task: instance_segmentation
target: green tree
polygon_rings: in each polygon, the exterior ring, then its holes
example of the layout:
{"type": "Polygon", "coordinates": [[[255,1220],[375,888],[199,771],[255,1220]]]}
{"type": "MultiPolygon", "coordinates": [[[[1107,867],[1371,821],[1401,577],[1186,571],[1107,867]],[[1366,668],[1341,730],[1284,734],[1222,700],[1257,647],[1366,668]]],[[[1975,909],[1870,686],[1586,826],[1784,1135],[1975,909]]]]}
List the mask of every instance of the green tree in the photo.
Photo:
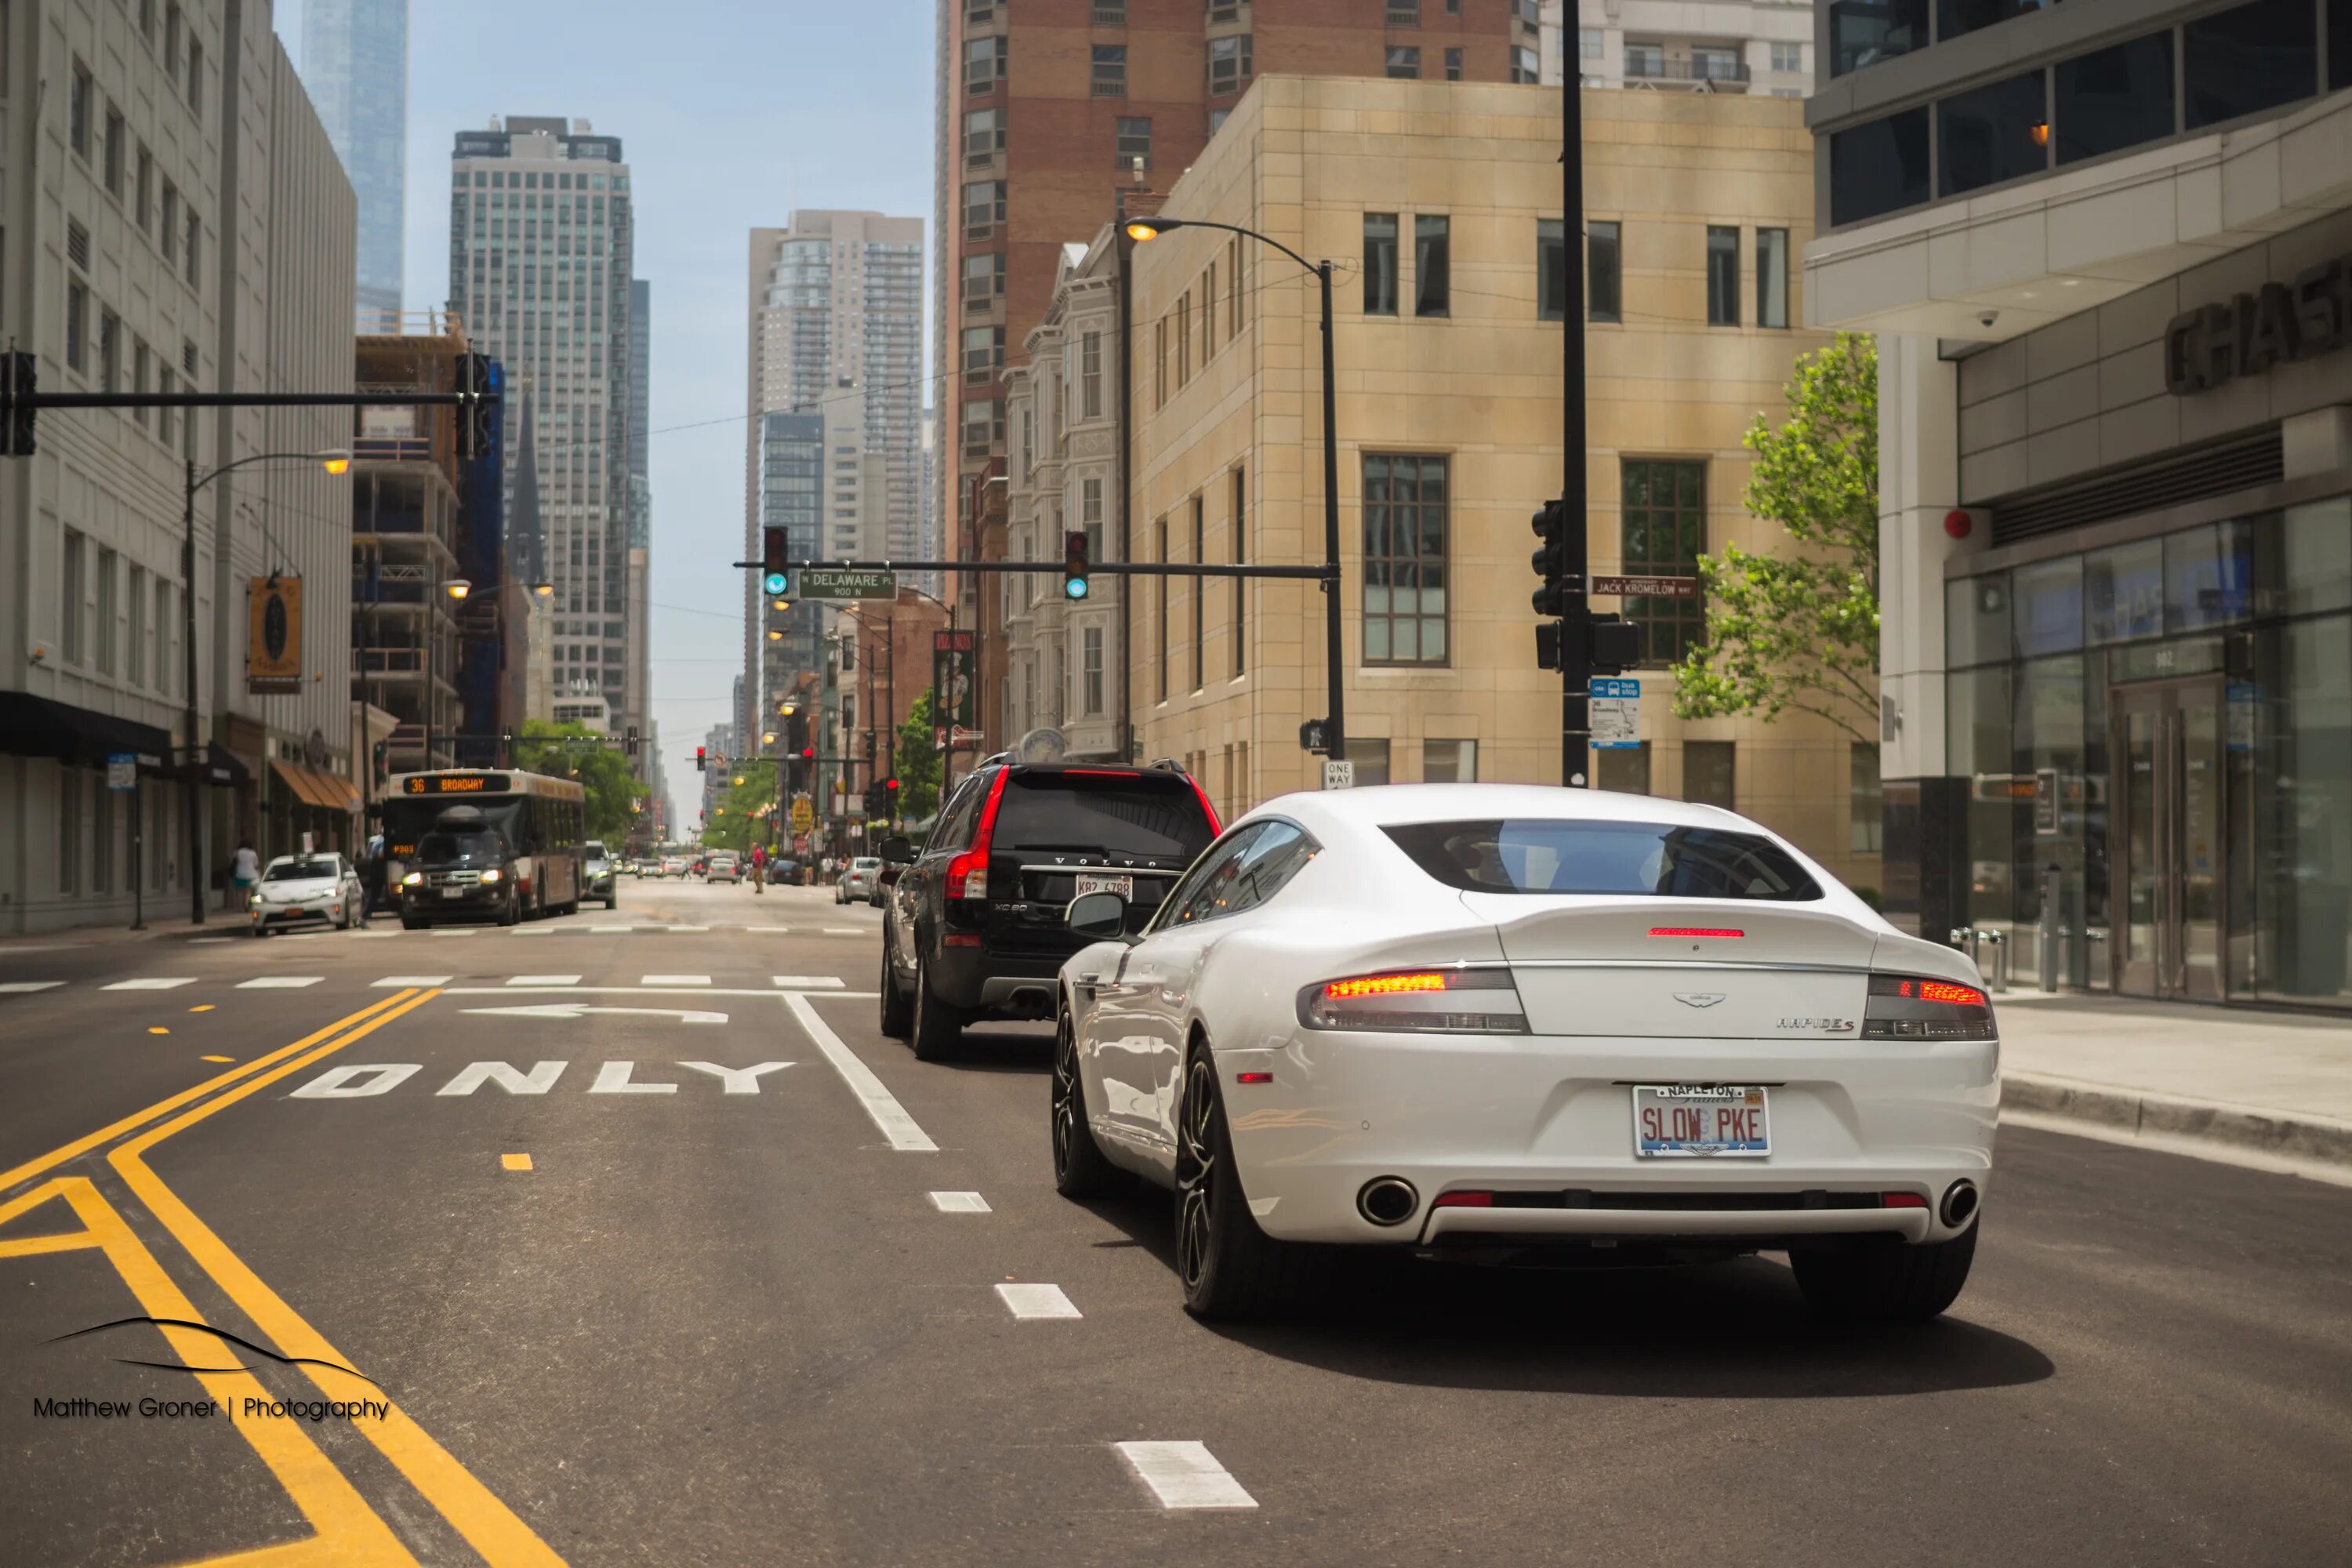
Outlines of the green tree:
{"type": "Polygon", "coordinates": [[[744,759],[733,763],[727,787],[721,794],[712,816],[704,823],[701,842],[705,849],[724,849],[746,855],[755,843],[773,848],[777,842],[772,811],[776,801],[776,764],[773,759],[744,759]]]}
{"type": "Polygon", "coordinates": [[[577,779],[586,789],[585,818],[588,836],[616,846],[625,840],[635,822],[639,802],[650,792],[631,774],[628,760],[619,748],[596,743],[606,738],[580,721],[557,723],[533,719],[525,722],[512,748],[513,765],[518,769],[553,777],[577,779]]]}
{"type": "Polygon", "coordinates": [[[912,821],[929,816],[938,807],[941,775],[941,756],[933,741],[932,691],[928,688],[911,703],[908,719],[897,729],[896,771],[900,783],[898,813],[902,820],[912,821]]]}
{"type": "Polygon", "coordinates": [[[1743,440],[1755,460],[1743,501],[1752,515],[1780,524],[1798,547],[1792,553],[1755,554],[1733,546],[1698,560],[1706,605],[1706,637],[1675,667],[1675,714],[1688,719],[1751,714],[1770,721],[1790,708],[1824,717],[1860,742],[1874,742],[1878,726],[1878,506],[1877,383],[1874,339],[1866,334],[1841,332],[1829,346],[1800,357],[1788,386],[1789,417],[1775,428],[1760,414],[1743,440]]]}

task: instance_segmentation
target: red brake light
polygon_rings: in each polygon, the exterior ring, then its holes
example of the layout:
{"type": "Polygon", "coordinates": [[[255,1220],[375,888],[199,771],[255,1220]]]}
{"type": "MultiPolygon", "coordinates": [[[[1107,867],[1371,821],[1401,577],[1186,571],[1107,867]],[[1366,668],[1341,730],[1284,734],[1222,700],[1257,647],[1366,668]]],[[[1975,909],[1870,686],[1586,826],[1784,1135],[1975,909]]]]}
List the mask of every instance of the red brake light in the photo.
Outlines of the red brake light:
{"type": "Polygon", "coordinates": [[[1323,986],[1324,996],[1335,1000],[1371,995],[1442,992],[1448,987],[1449,975],[1445,971],[1375,975],[1331,982],[1323,986]]]}
{"type": "Polygon", "coordinates": [[[1920,981],[1917,987],[1917,996],[1924,1001],[1982,1007],[1986,1005],[1986,996],[1980,990],[1961,984],[1933,981],[1920,981]]]}
{"type": "Polygon", "coordinates": [[[1433,1203],[1433,1208],[1463,1207],[1484,1208],[1494,1206],[1494,1194],[1490,1192],[1464,1191],[1442,1194],[1433,1203]]]}
{"type": "Polygon", "coordinates": [[[1720,928],[1650,928],[1647,934],[1653,938],[1734,939],[1744,938],[1744,931],[1738,929],[1720,928]]]}
{"type": "Polygon", "coordinates": [[[1913,1193],[1889,1192],[1882,1194],[1882,1206],[1885,1208],[1913,1208],[1925,1209],[1929,1206],[1927,1199],[1924,1195],[1913,1193]]]}
{"type": "Polygon", "coordinates": [[[988,889],[987,876],[993,832],[1008,773],[1000,769],[992,783],[970,847],[950,860],[944,878],[944,896],[949,899],[986,899],[988,889]]]}
{"type": "Polygon", "coordinates": [[[1984,991],[1968,984],[1918,977],[1874,975],[1870,981],[1862,1036],[1866,1038],[1922,1040],[1990,1040],[1996,1037],[1992,1011],[1984,991]]]}

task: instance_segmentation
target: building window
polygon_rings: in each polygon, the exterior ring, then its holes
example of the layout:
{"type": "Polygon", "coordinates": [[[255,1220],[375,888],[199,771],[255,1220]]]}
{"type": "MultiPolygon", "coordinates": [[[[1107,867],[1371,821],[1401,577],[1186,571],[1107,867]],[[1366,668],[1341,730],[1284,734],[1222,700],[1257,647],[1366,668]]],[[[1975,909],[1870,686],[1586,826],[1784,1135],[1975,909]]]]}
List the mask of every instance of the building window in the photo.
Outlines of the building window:
{"type": "Polygon", "coordinates": [[[1092,48],[1091,96],[1118,98],[1126,97],[1127,69],[1127,50],[1125,47],[1096,45],[1092,48]]]}
{"type": "Polygon", "coordinates": [[[1416,47],[1391,47],[1386,51],[1386,77],[1397,79],[1418,79],[1420,76],[1420,49],[1416,47]]]}
{"type": "Polygon", "coordinates": [[[1093,0],[1091,7],[1091,20],[1095,26],[1123,26],[1127,22],[1127,10],[1126,0],[1093,0]]]}
{"type": "MultiPolygon", "coordinates": [[[[1625,574],[1696,578],[1698,558],[1706,547],[1706,464],[1699,460],[1622,458],[1621,568],[1625,574]]],[[[1665,667],[1678,662],[1688,649],[1704,642],[1704,608],[1699,598],[1627,598],[1621,605],[1625,616],[1643,627],[1644,664],[1665,667]]]]}
{"type": "Polygon", "coordinates": [[[2048,130],[2044,74],[2039,69],[1947,98],[1938,103],[1940,195],[1952,195],[2042,171],[2047,165],[2048,130]]]}
{"type": "Polygon", "coordinates": [[[1004,330],[1001,325],[967,328],[962,334],[962,361],[965,385],[983,386],[994,380],[1003,362],[1004,330]]]}
{"type": "Polygon", "coordinates": [[[152,151],[142,143],[137,152],[135,188],[135,216],[137,223],[143,233],[151,230],[154,165],[152,151]]]}
{"type": "Polygon", "coordinates": [[[1586,220],[1588,320],[1596,322],[1616,323],[1622,321],[1622,260],[1621,226],[1618,222],[1586,220]]]}
{"type": "MultiPolygon", "coordinates": [[[[1233,563],[1245,564],[1247,557],[1246,502],[1247,493],[1245,470],[1236,468],[1230,477],[1230,523],[1233,563]]],[[[1246,671],[1245,624],[1246,580],[1237,576],[1231,580],[1231,619],[1232,632],[1231,675],[1237,679],[1246,671]]]]}
{"type": "Polygon", "coordinates": [[[1002,111],[992,109],[968,111],[964,118],[964,151],[967,163],[985,163],[1006,146],[1005,128],[1002,111]]]}
{"type": "Polygon", "coordinates": [[[978,95],[994,91],[1007,74],[1009,39],[1001,35],[967,40],[965,47],[966,89],[969,94],[978,95]]]}
{"type": "Polygon", "coordinates": [[[1441,456],[1366,454],[1363,459],[1363,658],[1369,664],[1444,664],[1448,658],[1446,587],[1448,537],[1448,458],[1441,456]]]}
{"type": "Polygon", "coordinates": [[[1776,72],[1799,73],[1803,70],[1803,48],[1801,44],[1774,42],[1769,46],[1769,67],[1776,72]]]}
{"type": "Polygon", "coordinates": [[[1190,330],[1191,293],[1188,289],[1178,300],[1172,333],[1176,343],[1177,355],[1175,385],[1180,391],[1190,382],[1192,371],[1192,339],[1190,330]]]}
{"type": "Polygon", "coordinates": [[[68,528],[64,533],[61,574],[61,613],[60,639],[64,661],[68,665],[80,665],[85,659],[85,599],[87,589],[87,542],[84,535],[68,528]]]}
{"type": "Polygon", "coordinates": [[[1537,50],[1529,47],[1516,46],[1510,51],[1511,68],[1510,81],[1520,84],[1535,84],[1540,80],[1540,60],[1537,50]]]}
{"type": "Polygon", "coordinates": [[[1000,252],[967,257],[964,261],[963,299],[966,309],[988,309],[1002,292],[1003,284],[1003,257],[1000,252]]]}
{"type": "Polygon", "coordinates": [[[1743,79],[1744,70],[1738,55],[1734,49],[1697,47],[1691,51],[1690,78],[1696,81],[1736,81],[1743,79]]]}
{"type": "Polygon", "coordinates": [[[1757,325],[1767,328],[1784,329],[1789,326],[1789,231],[1784,228],[1760,228],[1757,230],[1756,270],[1757,325]]]}
{"type": "MultiPolygon", "coordinates": [[[[1167,702],[1170,693],[1171,639],[1170,633],[1170,578],[1164,574],[1157,577],[1157,605],[1158,659],[1157,669],[1158,700],[1167,702]]],[[[1159,559],[1163,564],[1170,562],[1170,532],[1168,520],[1164,516],[1159,520],[1159,559]]]]}
{"type": "Polygon", "coordinates": [[[1604,36],[1602,30],[1595,28],[1580,28],[1579,35],[1580,58],[1584,61],[1599,61],[1604,58],[1604,36]]]}
{"type": "Polygon", "coordinates": [[[1629,79],[1653,79],[1664,77],[1664,47],[1659,43],[1630,42],[1623,47],[1623,75],[1629,79]]]}
{"type": "MultiPolygon", "coordinates": [[[[158,439],[168,448],[173,443],[175,420],[175,409],[166,406],[156,409],[158,439]]],[[[169,368],[163,368],[159,373],[157,391],[169,395],[178,390],[175,374],[169,368]]]]}
{"type": "Polygon", "coordinates": [[[1007,183],[1002,179],[967,183],[964,187],[965,208],[964,213],[965,235],[968,239],[984,239],[992,237],[997,225],[1004,221],[1007,183]]]}
{"type": "Polygon", "coordinates": [[[1151,120],[1147,117],[1119,117],[1116,123],[1116,150],[1118,164],[1123,170],[1149,170],[1151,165],[1151,120]]]}
{"type": "Polygon", "coordinates": [[[108,193],[119,198],[123,195],[123,183],[126,163],[126,126],[121,112],[110,105],[105,117],[101,163],[103,183],[108,193]]]}
{"type": "Polygon", "coordinates": [[[2055,4],[2057,0],[1937,0],[1937,40],[1948,40],[2018,16],[2038,13],[2055,4]]]}
{"type": "Polygon", "coordinates": [[[148,575],[144,569],[134,565],[130,570],[125,598],[129,622],[125,675],[128,683],[135,688],[145,686],[149,663],[148,575]]]}
{"type": "Polygon", "coordinates": [[[1928,47],[1929,37],[1927,0],[1833,0],[1829,8],[1832,76],[1843,75],[1928,47]]]}
{"type": "Polygon", "coordinates": [[[1091,419],[1100,417],[1103,413],[1103,368],[1102,334],[1097,331],[1089,331],[1082,334],[1080,349],[1080,398],[1081,418],[1091,419]]]}
{"type": "Polygon", "coordinates": [[[1538,258],[1537,274],[1538,319],[1548,321],[1564,321],[1566,312],[1567,272],[1564,241],[1564,223],[1560,220],[1538,219],[1537,223],[1538,258]]]}
{"type": "Polygon", "coordinates": [[[1447,47],[1444,51],[1444,80],[1457,81],[1462,79],[1463,61],[1463,50],[1459,47],[1447,47]]]}
{"type": "Polygon", "coordinates": [[[1740,319],[1738,309],[1738,228],[1708,225],[1706,231],[1706,275],[1707,319],[1710,325],[1738,326],[1740,319]]]}
{"type": "Polygon", "coordinates": [[[1433,784],[1472,783],[1476,781],[1477,742],[1474,740],[1450,739],[1432,739],[1423,742],[1423,782],[1433,784]]]}
{"type": "Polygon", "coordinates": [[[1370,739],[1351,736],[1344,743],[1345,759],[1353,764],[1353,784],[1359,787],[1388,784],[1391,778],[1391,741],[1385,738],[1370,739]]]}
{"type": "Polygon", "coordinates": [[[2305,0],[2260,0],[2189,21],[2182,25],[2186,128],[2191,131],[2266,110],[2315,94],[2317,58],[2315,8],[2305,0]]]}
{"type": "MultiPolygon", "coordinates": [[[[135,394],[145,394],[149,389],[148,385],[152,355],[148,345],[142,341],[134,340],[131,390],[135,394]]],[[[150,410],[142,406],[132,410],[133,418],[142,428],[149,425],[150,410]]]]}
{"type": "Polygon", "coordinates": [[[1210,39],[1207,62],[1209,94],[1222,96],[1237,92],[1246,86],[1252,74],[1252,40],[1250,35],[1237,35],[1210,39]]]}
{"type": "Polygon", "coordinates": [[[992,437],[993,406],[989,399],[973,399],[963,404],[962,421],[962,448],[966,456],[986,456],[990,452],[992,437]]]}
{"type": "Polygon", "coordinates": [[[87,371],[87,320],[89,297],[87,288],[77,280],[68,284],[68,298],[65,326],[65,355],[68,367],[79,373],[87,371]]]}
{"type": "Polygon", "coordinates": [[[1416,316],[1443,317],[1450,313],[1450,219],[1444,216],[1417,216],[1414,220],[1416,285],[1416,316]]]}
{"type": "Polygon", "coordinates": [[[110,676],[116,672],[117,590],[119,558],[114,551],[101,547],[96,553],[96,612],[93,624],[95,665],[100,674],[110,676]]]}
{"type": "Polygon", "coordinates": [[[174,83],[178,82],[182,56],[183,13],[178,4],[171,4],[166,7],[164,57],[166,73],[174,83]]]}
{"type": "Polygon", "coordinates": [[[1929,198],[1928,110],[1924,105],[1832,134],[1831,142],[1831,207],[1832,226],[1842,226],[1865,220],[1924,203],[1929,198]]]}
{"type": "Polygon", "coordinates": [[[201,115],[203,109],[203,89],[205,78],[203,47],[200,42],[191,39],[188,50],[187,101],[192,111],[201,115]]]}
{"type": "Polygon", "coordinates": [[[179,224],[179,195],[173,184],[167,179],[163,185],[160,213],[160,226],[159,237],[163,257],[167,264],[176,262],[179,224]]]}
{"type": "Polygon", "coordinates": [[[1088,718],[1102,714],[1106,701],[1103,628],[1090,626],[1082,629],[1082,713],[1088,718]]]}
{"type": "Polygon", "coordinates": [[[121,321],[112,310],[100,309],[98,342],[99,383],[101,391],[111,393],[119,389],[121,321]]]}
{"type": "Polygon", "coordinates": [[[186,281],[192,288],[199,284],[199,261],[201,233],[201,222],[198,215],[192,206],[186,213],[184,243],[184,274],[186,281]]]}
{"type": "MultiPolygon", "coordinates": [[[[1193,689],[1197,692],[1205,688],[1205,604],[1207,582],[1205,578],[1192,578],[1193,660],[1193,689]]],[[[1192,500],[1192,561],[1196,564],[1205,562],[1204,537],[1204,497],[1196,493],[1192,500]]]]}
{"type": "Polygon", "coordinates": [[[1418,27],[1420,19],[1419,0],[1386,0],[1386,22],[1388,26],[1397,27],[1418,27]]]}
{"type": "Polygon", "coordinates": [[[1850,820],[1849,848],[1854,854],[1880,854],[1883,848],[1883,801],[1880,750],[1876,743],[1857,742],[1850,743],[1849,786],[1850,820]]]}
{"type": "Polygon", "coordinates": [[[1684,784],[1683,797],[1686,802],[1713,805],[1727,810],[1736,810],[1736,743],[1729,742],[1686,741],[1683,743],[1684,784]]]}
{"type": "Polygon", "coordinates": [[[1594,784],[1600,790],[1643,795],[1651,794],[1650,771],[1651,753],[1649,742],[1642,742],[1634,745],[1597,748],[1595,752],[1594,784]]]}
{"type": "Polygon", "coordinates": [[[1398,314],[1398,222],[1396,215],[1366,213],[1363,218],[1363,314],[1391,316],[1398,314]]]}
{"type": "MultiPolygon", "coordinates": [[[[2176,122],[2174,35],[2167,30],[2058,63],[2054,68],[2055,161],[2062,165],[2172,135],[2176,122]]],[[[2337,40],[2331,25],[2331,45],[2337,40]]]]}

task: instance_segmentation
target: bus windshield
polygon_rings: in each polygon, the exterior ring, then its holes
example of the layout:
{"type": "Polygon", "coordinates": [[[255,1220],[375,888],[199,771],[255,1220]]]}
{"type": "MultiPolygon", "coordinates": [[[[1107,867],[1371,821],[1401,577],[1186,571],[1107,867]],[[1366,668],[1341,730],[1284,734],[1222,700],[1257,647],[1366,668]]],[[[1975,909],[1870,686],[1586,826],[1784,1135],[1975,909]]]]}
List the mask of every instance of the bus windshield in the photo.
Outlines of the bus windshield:
{"type": "Polygon", "coordinates": [[[504,841],[498,833],[488,830],[453,832],[436,830],[424,836],[418,847],[417,859],[427,864],[488,862],[502,859],[506,852],[504,841]]]}

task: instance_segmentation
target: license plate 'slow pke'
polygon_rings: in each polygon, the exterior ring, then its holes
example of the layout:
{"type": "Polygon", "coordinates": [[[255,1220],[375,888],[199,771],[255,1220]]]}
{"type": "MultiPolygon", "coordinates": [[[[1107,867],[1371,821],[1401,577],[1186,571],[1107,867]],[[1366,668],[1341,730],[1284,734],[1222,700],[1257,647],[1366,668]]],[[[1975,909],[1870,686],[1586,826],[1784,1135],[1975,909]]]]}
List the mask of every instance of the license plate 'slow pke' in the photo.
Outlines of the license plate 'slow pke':
{"type": "Polygon", "coordinates": [[[1633,1091],[1633,1129],[1638,1157],[1763,1157],[1769,1152],[1767,1092],[1761,1086],[1683,1085],[1636,1085],[1633,1091]]]}

